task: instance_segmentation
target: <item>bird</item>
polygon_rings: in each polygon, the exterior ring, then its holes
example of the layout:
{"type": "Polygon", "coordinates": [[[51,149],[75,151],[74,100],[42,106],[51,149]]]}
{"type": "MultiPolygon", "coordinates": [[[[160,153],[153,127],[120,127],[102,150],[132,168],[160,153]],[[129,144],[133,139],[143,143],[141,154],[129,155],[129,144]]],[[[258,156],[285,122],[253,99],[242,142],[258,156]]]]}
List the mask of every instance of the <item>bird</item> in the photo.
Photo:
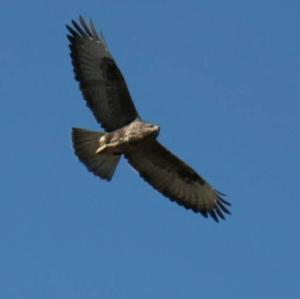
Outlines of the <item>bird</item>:
{"type": "Polygon", "coordinates": [[[75,78],[78,82],[82,95],[97,121],[105,131],[94,131],[78,128],[72,128],[72,143],[75,154],[88,170],[103,180],[111,181],[121,157],[124,157],[143,179],[159,192],[171,200],[186,208],[202,215],[207,218],[209,216],[217,222],[221,219],[225,220],[225,214],[231,214],[229,210],[230,203],[224,199],[225,195],[215,189],[209,184],[193,169],[164,146],[157,139],[160,129],[159,125],[146,122],[141,118],[133,102],[125,80],[110,51],[102,33],[98,33],[94,24],[91,20],[87,22],[81,15],[77,21],[73,20],[67,25],[70,54],[75,78]]]}

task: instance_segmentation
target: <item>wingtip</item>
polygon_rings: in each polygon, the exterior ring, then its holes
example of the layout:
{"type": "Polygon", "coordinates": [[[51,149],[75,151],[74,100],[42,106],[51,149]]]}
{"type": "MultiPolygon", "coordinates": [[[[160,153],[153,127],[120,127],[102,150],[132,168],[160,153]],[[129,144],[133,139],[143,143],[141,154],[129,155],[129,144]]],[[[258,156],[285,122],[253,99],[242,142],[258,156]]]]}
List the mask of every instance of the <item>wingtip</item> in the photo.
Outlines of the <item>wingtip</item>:
{"type": "Polygon", "coordinates": [[[78,19],[80,20],[78,21],[85,23],[85,18],[81,15],[79,15],[78,19]]]}
{"type": "Polygon", "coordinates": [[[219,220],[217,216],[215,211],[213,210],[212,210],[208,212],[209,214],[213,219],[214,220],[215,220],[218,224],[219,220]]]}
{"type": "Polygon", "coordinates": [[[227,206],[231,206],[231,203],[227,202],[229,201],[224,200],[223,196],[227,196],[226,195],[218,191],[214,191],[216,192],[216,199],[214,207],[213,206],[212,210],[208,211],[209,215],[217,222],[222,219],[222,220],[226,220],[225,214],[231,215],[231,213],[227,207],[227,206]]]}
{"type": "Polygon", "coordinates": [[[216,203],[216,207],[217,205],[219,209],[222,214],[225,213],[230,215],[231,213],[227,208],[224,203],[220,200],[218,199],[216,203]]]}
{"type": "Polygon", "coordinates": [[[75,37],[89,38],[104,42],[102,43],[106,43],[104,37],[102,33],[98,33],[94,24],[92,20],[88,21],[81,15],[80,14],[77,20],[73,19],[70,22],[70,24],[66,24],[67,29],[75,39],[75,37]]]}

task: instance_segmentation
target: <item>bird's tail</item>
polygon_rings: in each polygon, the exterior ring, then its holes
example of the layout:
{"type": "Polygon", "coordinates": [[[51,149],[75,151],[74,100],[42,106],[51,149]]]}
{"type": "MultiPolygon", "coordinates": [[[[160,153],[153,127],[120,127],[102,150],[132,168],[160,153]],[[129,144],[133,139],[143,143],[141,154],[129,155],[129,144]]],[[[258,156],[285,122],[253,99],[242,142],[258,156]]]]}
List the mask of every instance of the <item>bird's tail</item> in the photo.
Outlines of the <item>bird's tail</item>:
{"type": "Polygon", "coordinates": [[[73,146],[75,153],[81,162],[86,166],[89,171],[103,179],[110,181],[114,173],[120,159],[121,155],[103,154],[96,154],[96,151],[99,146],[99,141],[100,137],[104,135],[104,132],[97,132],[85,130],[86,129],[72,128],[72,136],[73,146]]]}

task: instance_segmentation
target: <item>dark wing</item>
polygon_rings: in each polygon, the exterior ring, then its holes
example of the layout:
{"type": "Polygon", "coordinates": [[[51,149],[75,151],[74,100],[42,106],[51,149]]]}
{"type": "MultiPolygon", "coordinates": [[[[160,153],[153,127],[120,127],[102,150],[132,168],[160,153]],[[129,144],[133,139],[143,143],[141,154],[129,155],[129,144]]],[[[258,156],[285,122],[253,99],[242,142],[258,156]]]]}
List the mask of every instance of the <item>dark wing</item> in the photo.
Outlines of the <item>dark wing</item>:
{"type": "Polygon", "coordinates": [[[220,193],[215,190],[206,182],[190,167],[174,155],[159,143],[155,140],[146,142],[138,148],[133,149],[125,154],[129,162],[149,184],[167,197],[188,209],[192,209],[194,212],[198,212],[205,216],[209,215],[217,222],[219,217],[225,220],[224,213],[231,214],[226,206],[230,204],[222,198],[220,193]]]}
{"type": "Polygon", "coordinates": [[[84,97],[98,122],[102,124],[103,128],[108,131],[112,131],[128,124],[139,116],[132,101],[125,81],[119,69],[109,51],[103,37],[99,36],[92,22],[88,25],[81,16],[78,24],[73,20],[71,26],[66,25],[70,33],[68,36],[70,43],[71,56],[76,80],[79,81],[81,91],[84,97]]]}

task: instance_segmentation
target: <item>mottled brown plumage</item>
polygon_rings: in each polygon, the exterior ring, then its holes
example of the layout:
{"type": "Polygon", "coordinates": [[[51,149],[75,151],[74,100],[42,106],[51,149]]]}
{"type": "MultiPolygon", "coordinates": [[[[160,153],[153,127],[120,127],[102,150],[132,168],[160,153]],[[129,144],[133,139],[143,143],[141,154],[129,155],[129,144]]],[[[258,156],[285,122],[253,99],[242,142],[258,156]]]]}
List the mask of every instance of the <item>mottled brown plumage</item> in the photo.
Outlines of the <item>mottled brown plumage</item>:
{"type": "Polygon", "coordinates": [[[131,98],[125,81],[108,48],[102,36],[98,34],[92,22],[86,23],[84,19],[80,16],[79,24],[74,21],[67,28],[69,32],[68,38],[70,42],[71,56],[75,74],[75,78],[79,83],[80,88],[88,106],[92,111],[97,120],[107,132],[94,132],[82,129],[73,128],[72,137],[75,153],[82,163],[93,173],[101,178],[110,181],[122,155],[126,158],[131,165],[137,170],[141,177],[157,190],[173,201],[206,217],[210,215],[214,220],[225,219],[224,214],[230,214],[228,207],[229,203],[222,198],[223,195],[212,188],[198,173],[160,144],[157,140],[159,132],[159,126],[144,122],[139,116],[131,98]]]}

